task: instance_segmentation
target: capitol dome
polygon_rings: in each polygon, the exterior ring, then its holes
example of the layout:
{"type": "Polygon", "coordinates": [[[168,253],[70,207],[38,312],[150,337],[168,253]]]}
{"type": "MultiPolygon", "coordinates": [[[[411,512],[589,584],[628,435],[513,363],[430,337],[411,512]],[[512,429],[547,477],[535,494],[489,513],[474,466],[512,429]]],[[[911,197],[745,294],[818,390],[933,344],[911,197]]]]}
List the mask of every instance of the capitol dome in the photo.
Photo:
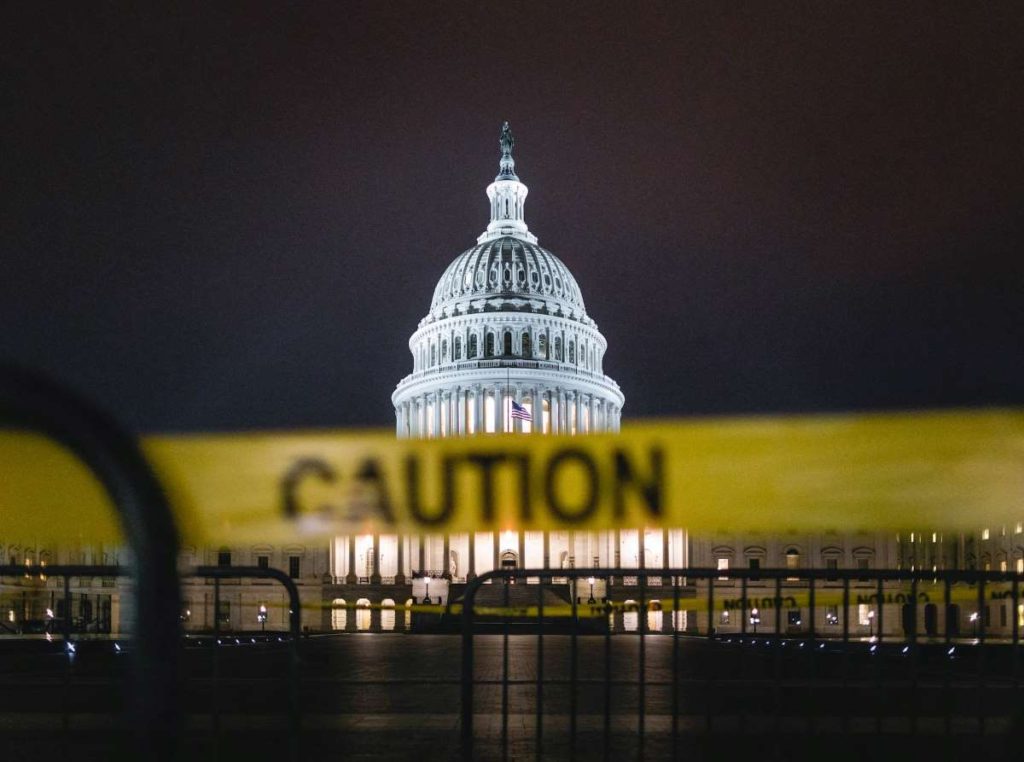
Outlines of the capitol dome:
{"type": "Polygon", "coordinates": [[[486,191],[490,204],[490,222],[475,244],[454,259],[442,275],[434,291],[430,309],[408,342],[413,356],[413,372],[400,381],[392,397],[399,437],[437,437],[499,432],[578,433],[618,430],[624,396],[615,382],[602,371],[607,342],[587,313],[579,286],[564,262],[540,245],[525,223],[524,210],[528,189],[515,174],[512,153],[514,142],[506,122],[501,133],[499,173],[486,191]]]}
{"type": "Polygon", "coordinates": [[[561,314],[578,319],[585,318],[585,308],[578,284],[566,266],[555,255],[538,245],[510,236],[504,236],[483,242],[459,255],[445,271],[435,290],[430,310],[431,315],[438,317],[459,312],[481,311],[487,306],[504,309],[561,314]]]}

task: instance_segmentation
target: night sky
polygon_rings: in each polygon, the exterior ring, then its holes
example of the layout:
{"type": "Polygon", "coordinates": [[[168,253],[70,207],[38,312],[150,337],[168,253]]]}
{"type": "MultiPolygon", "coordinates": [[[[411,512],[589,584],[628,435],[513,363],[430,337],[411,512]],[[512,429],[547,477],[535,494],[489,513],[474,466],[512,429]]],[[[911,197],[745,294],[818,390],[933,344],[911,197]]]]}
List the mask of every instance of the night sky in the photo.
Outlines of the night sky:
{"type": "Polygon", "coordinates": [[[134,4],[8,9],[0,36],[4,111],[0,115],[0,359],[44,370],[88,395],[139,431],[285,427],[394,425],[389,394],[413,365],[407,344],[445,267],[483,231],[489,218],[484,189],[497,173],[499,124],[512,122],[518,174],[531,190],[525,213],[531,229],[576,274],[589,312],[609,341],[605,368],[627,395],[624,417],[684,415],[1024,404],[1024,7],[1019,3],[438,3],[365,2],[310,6],[242,3],[230,11],[143,13],[134,4]]]}

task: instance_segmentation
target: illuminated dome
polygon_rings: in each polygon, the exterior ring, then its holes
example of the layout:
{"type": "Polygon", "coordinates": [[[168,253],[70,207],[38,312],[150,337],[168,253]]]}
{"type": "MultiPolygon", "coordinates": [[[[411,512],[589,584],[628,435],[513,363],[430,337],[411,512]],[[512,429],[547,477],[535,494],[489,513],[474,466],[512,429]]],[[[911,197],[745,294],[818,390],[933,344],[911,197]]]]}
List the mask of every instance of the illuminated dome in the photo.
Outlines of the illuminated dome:
{"type": "Polygon", "coordinates": [[[586,318],[585,308],[578,284],[568,269],[555,255],[538,245],[510,236],[502,236],[483,242],[459,255],[446,270],[435,289],[430,311],[435,318],[458,313],[478,312],[487,309],[519,310],[563,315],[575,319],[586,318]]]}
{"type": "Polygon", "coordinates": [[[528,190],[515,174],[512,155],[513,139],[506,122],[500,138],[501,154],[499,174],[486,190],[490,205],[490,222],[473,247],[460,254],[444,271],[435,289],[430,309],[408,342],[413,356],[413,372],[401,380],[392,396],[399,437],[441,437],[493,432],[582,433],[618,430],[624,398],[617,384],[602,371],[607,342],[586,310],[578,283],[563,262],[540,245],[525,223],[524,208],[528,190]]]}

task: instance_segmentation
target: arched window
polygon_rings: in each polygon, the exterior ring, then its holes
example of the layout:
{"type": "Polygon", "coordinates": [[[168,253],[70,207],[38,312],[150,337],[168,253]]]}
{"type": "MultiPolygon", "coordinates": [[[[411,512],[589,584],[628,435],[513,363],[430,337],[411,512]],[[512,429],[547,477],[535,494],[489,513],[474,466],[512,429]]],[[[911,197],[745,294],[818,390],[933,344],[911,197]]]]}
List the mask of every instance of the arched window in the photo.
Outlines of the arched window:
{"type": "Polygon", "coordinates": [[[448,359],[448,341],[443,339],[441,346],[441,352],[442,362],[446,362],[448,359]]]}
{"type": "Polygon", "coordinates": [[[345,630],[347,625],[347,609],[345,599],[337,598],[332,601],[332,611],[331,624],[333,630],[345,630]]]}
{"type": "Polygon", "coordinates": [[[531,338],[529,332],[524,332],[521,337],[522,349],[522,354],[524,358],[532,358],[532,351],[531,338]]]}
{"type": "Polygon", "coordinates": [[[580,347],[580,357],[581,363],[585,369],[588,367],[588,360],[587,345],[583,342],[580,347]]]}
{"type": "Polygon", "coordinates": [[[512,334],[509,330],[504,333],[503,350],[503,354],[508,356],[513,354],[512,349],[512,334]]]}
{"type": "Polygon", "coordinates": [[[359,598],[356,604],[356,629],[360,631],[366,631],[370,630],[371,622],[371,604],[369,600],[365,598],[359,598]]]}
{"type": "Polygon", "coordinates": [[[554,348],[555,360],[561,362],[562,360],[562,342],[561,337],[556,337],[554,340],[554,348]]]}
{"type": "Polygon", "coordinates": [[[456,337],[454,343],[454,360],[462,360],[462,341],[461,337],[456,337]]]}
{"type": "Polygon", "coordinates": [[[395,629],[395,600],[386,597],[381,604],[381,629],[384,631],[391,631],[395,629]]]}
{"type": "Polygon", "coordinates": [[[495,337],[493,333],[489,332],[486,336],[485,343],[485,357],[493,357],[495,353],[495,337]]]}
{"type": "Polygon", "coordinates": [[[435,344],[431,344],[430,351],[430,365],[431,367],[437,364],[437,348],[435,344]]]}
{"type": "MultiPolygon", "coordinates": [[[[795,570],[799,568],[800,562],[800,555],[798,550],[794,547],[789,547],[785,553],[786,570],[795,570]]],[[[798,579],[797,577],[787,577],[787,580],[793,580],[798,579]]]]}
{"type": "Polygon", "coordinates": [[[568,362],[571,364],[575,364],[576,360],[575,349],[575,343],[571,339],[568,343],[568,362]]]}
{"type": "Polygon", "coordinates": [[[541,333],[538,337],[538,343],[539,355],[541,358],[548,359],[548,344],[547,337],[546,333],[541,333]]]}
{"type": "Polygon", "coordinates": [[[469,335],[468,346],[468,357],[473,358],[477,356],[478,352],[478,341],[476,333],[469,335]]]}

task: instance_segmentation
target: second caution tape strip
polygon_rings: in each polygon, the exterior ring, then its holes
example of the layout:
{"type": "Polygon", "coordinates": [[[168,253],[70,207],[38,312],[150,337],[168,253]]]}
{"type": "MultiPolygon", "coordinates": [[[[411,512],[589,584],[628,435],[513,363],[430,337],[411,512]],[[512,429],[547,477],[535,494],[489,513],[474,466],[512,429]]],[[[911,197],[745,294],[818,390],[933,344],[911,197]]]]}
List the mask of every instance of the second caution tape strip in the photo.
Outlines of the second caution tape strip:
{"type": "MultiPolygon", "coordinates": [[[[142,446],[170,501],[186,543],[298,541],[350,532],[412,533],[682,526],[694,532],[889,531],[925,527],[976,532],[981,526],[1009,525],[1024,518],[1024,410],[989,410],[633,422],[622,433],[568,437],[493,435],[426,441],[397,440],[391,432],[318,432],[148,436],[142,446]]],[[[0,431],[0,535],[22,542],[120,542],[117,518],[99,484],[68,452],[35,434],[0,431]]]]}
{"type": "MultiPolygon", "coordinates": [[[[549,605],[474,605],[474,615],[480,617],[525,618],[602,618],[618,613],[649,611],[707,612],[709,607],[707,596],[676,598],[669,588],[664,591],[668,594],[658,598],[657,587],[648,587],[646,601],[622,601],[567,603],[549,605]]],[[[810,593],[806,591],[787,592],[777,597],[770,593],[761,594],[749,590],[745,600],[736,591],[717,588],[710,609],[717,613],[757,610],[765,621],[769,621],[773,611],[806,608],[810,606],[810,593]]],[[[850,607],[866,605],[876,609],[879,605],[902,606],[916,601],[918,606],[930,604],[943,605],[945,601],[943,585],[919,586],[916,595],[908,588],[901,590],[886,590],[880,598],[877,593],[854,589],[850,590],[848,601],[850,607]]],[[[338,611],[383,610],[437,615],[448,614],[460,616],[463,610],[463,603],[441,604],[416,603],[408,605],[398,602],[394,604],[346,602],[342,603],[308,602],[301,605],[307,611],[338,611]]],[[[815,590],[814,601],[816,608],[835,607],[842,609],[845,600],[841,589],[815,590]]],[[[956,604],[976,604],[978,600],[977,588],[951,587],[949,601],[956,604]]],[[[986,603],[1002,604],[1013,599],[1010,590],[990,589],[985,596],[986,603]]],[[[272,602],[262,603],[269,608],[286,608],[288,604],[272,602]]],[[[1024,591],[1017,601],[1024,604],[1024,591]]]]}

